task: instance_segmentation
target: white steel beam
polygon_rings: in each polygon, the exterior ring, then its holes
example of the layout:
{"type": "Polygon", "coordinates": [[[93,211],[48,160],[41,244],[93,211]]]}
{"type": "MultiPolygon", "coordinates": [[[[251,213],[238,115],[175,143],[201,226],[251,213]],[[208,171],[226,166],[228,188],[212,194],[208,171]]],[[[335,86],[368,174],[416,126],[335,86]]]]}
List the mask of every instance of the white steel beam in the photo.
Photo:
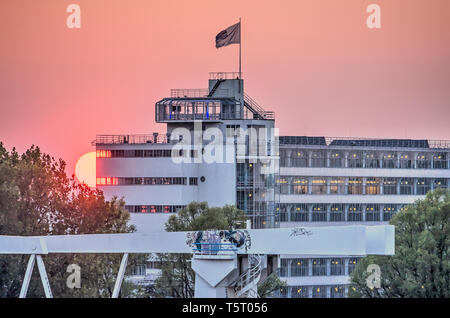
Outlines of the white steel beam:
{"type": "Polygon", "coordinates": [[[128,253],[125,253],[122,258],[121,263],[113,291],[112,298],[118,298],[118,297],[123,280],[127,264],[128,258],[128,253]]]}
{"type": "Polygon", "coordinates": [[[29,258],[26,271],[22,285],[20,293],[19,298],[25,298],[28,290],[29,285],[33,270],[35,262],[36,256],[35,254],[31,254],[29,258]]]}
{"type": "MultiPolygon", "coordinates": [[[[242,248],[237,250],[237,254],[292,254],[297,255],[301,254],[310,255],[346,255],[363,256],[369,254],[392,255],[394,250],[394,227],[390,225],[367,226],[363,225],[350,225],[346,226],[324,226],[293,228],[259,229],[247,230],[250,236],[251,244],[246,250],[242,248]]],[[[4,245],[10,243],[16,246],[27,242],[23,239],[35,240],[39,238],[47,253],[174,253],[193,253],[193,246],[186,244],[188,232],[154,232],[152,233],[68,235],[33,237],[7,237],[7,241],[4,241],[4,237],[0,235],[0,254],[11,254],[12,249],[4,245]],[[16,243],[15,238],[19,239],[16,243]]],[[[36,254],[24,250],[21,254],[36,254]]]]}
{"type": "Polygon", "coordinates": [[[51,290],[50,285],[43,260],[41,255],[37,255],[36,257],[37,259],[37,263],[39,271],[45,294],[46,298],[53,298],[53,296],[51,290]]]}

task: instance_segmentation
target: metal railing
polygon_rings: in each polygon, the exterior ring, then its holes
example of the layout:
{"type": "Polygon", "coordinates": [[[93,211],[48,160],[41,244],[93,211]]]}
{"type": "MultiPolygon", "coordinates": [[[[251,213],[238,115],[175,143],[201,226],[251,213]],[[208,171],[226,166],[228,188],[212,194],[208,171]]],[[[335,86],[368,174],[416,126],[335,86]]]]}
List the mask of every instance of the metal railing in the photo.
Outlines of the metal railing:
{"type": "Polygon", "coordinates": [[[157,133],[151,135],[149,134],[120,135],[97,135],[95,140],[91,142],[93,146],[100,145],[123,144],[159,144],[170,143],[170,140],[166,134],[155,134],[157,133]]]}
{"type": "Polygon", "coordinates": [[[238,298],[244,297],[253,298],[258,297],[257,292],[255,296],[254,290],[255,289],[260,279],[261,273],[261,264],[262,260],[259,255],[249,255],[249,259],[250,263],[249,268],[242,274],[239,277],[234,285],[234,290],[238,298]]]}
{"type": "MultiPolygon", "coordinates": [[[[357,141],[368,141],[375,140],[373,141],[382,140],[386,140],[399,141],[403,140],[408,141],[416,140],[418,139],[410,138],[382,138],[376,137],[378,138],[364,137],[324,137],[326,142],[327,146],[331,144],[332,142],[336,140],[357,141]]],[[[450,147],[450,140],[437,140],[423,139],[421,140],[426,140],[428,143],[429,148],[434,149],[449,149],[450,147]]],[[[415,147],[410,147],[413,148],[415,147]]]]}
{"type": "Polygon", "coordinates": [[[198,88],[200,89],[171,89],[171,97],[174,98],[193,97],[201,97],[199,98],[207,97],[208,93],[209,93],[208,89],[198,88]]]}
{"type": "MultiPolygon", "coordinates": [[[[208,89],[204,89],[201,88],[197,89],[171,89],[171,98],[204,98],[208,97],[209,91],[208,89]]],[[[214,94],[214,97],[210,97],[213,99],[215,97],[231,97],[229,89],[217,89],[214,94]]]]}
{"type": "Polygon", "coordinates": [[[209,79],[213,80],[230,79],[238,79],[242,77],[242,72],[241,74],[238,72],[209,72],[209,79]]]}
{"type": "Polygon", "coordinates": [[[195,243],[196,247],[193,250],[194,255],[232,255],[236,253],[237,249],[236,244],[232,243],[195,243]]]}
{"type": "Polygon", "coordinates": [[[266,111],[254,100],[248,95],[244,93],[244,101],[247,105],[245,106],[250,106],[250,109],[253,111],[263,119],[268,119],[273,120],[275,119],[275,115],[274,112],[270,111],[266,111]]]}

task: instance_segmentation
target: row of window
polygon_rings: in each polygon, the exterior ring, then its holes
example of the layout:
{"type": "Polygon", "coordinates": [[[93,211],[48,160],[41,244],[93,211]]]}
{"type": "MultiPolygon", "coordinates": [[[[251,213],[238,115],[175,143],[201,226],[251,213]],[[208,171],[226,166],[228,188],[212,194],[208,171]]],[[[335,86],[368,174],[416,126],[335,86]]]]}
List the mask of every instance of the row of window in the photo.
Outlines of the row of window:
{"type": "Polygon", "coordinates": [[[180,210],[186,206],[180,205],[128,205],[124,207],[128,212],[133,213],[176,213],[180,210]]]}
{"type": "Polygon", "coordinates": [[[325,178],[327,177],[303,177],[299,176],[293,177],[282,176],[276,180],[282,194],[338,194],[342,195],[347,194],[354,194],[359,195],[363,194],[372,195],[382,194],[389,195],[424,195],[430,190],[438,188],[445,188],[449,187],[449,179],[439,178],[385,178],[337,177],[325,178]]]}
{"type": "MultiPolygon", "coordinates": [[[[96,150],[96,158],[169,158],[173,156],[171,149],[151,149],[149,150],[96,150]]],[[[175,155],[181,157],[187,153],[185,150],[180,149],[175,155]]],[[[198,150],[190,150],[190,157],[196,157],[198,150]]]]}
{"type": "Polygon", "coordinates": [[[280,166],[285,167],[307,167],[356,168],[396,168],[411,169],[415,168],[420,169],[449,169],[448,157],[448,153],[437,153],[433,154],[427,153],[420,153],[416,155],[409,153],[379,153],[351,152],[347,154],[337,151],[327,154],[327,151],[316,151],[312,152],[282,149],[280,152],[280,166]]]}
{"type": "Polygon", "coordinates": [[[329,222],[344,221],[351,222],[374,221],[389,221],[394,214],[405,209],[406,205],[404,204],[319,204],[280,204],[277,208],[280,222],[329,222]]]}
{"type": "Polygon", "coordinates": [[[315,285],[313,286],[289,286],[281,288],[279,292],[275,294],[275,297],[280,298],[344,298],[346,295],[346,285],[315,285]]]}
{"type": "Polygon", "coordinates": [[[293,277],[316,276],[341,276],[350,275],[353,271],[359,259],[360,258],[315,258],[311,259],[305,258],[281,258],[280,277],[293,277]]]}
{"type": "MultiPolygon", "coordinates": [[[[187,177],[101,177],[96,179],[97,185],[187,185],[187,177]]],[[[189,185],[198,185],[198,177],[189,177],[189,185]]]]}

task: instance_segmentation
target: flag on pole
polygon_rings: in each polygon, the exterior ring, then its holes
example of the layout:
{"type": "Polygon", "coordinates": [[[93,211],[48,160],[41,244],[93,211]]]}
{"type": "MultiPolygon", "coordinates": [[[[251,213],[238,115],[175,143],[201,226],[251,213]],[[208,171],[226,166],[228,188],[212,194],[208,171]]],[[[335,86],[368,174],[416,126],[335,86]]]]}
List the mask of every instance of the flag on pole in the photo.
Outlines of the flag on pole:
{"type": "Polygon", "coordinates": [[[240,43],[241,39],[241,33],[240,22],[237,22],[239,23],[233,25],[222,31],[216,35],[216,48],[218,48],[232,44],[239,43],[240,43]]]}

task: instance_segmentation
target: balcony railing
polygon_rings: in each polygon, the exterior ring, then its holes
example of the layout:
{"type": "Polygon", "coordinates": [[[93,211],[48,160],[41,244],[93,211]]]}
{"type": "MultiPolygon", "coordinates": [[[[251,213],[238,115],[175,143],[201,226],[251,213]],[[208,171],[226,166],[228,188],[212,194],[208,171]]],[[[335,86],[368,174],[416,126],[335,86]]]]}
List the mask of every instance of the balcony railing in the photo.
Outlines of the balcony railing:
{"type": "Polygon", "coordinates": [[[194,97],[200,98],[207,97],[209,92],[208,93],[208,89],[171,89],[171,97],[174,98],[194,97]]]}
{"type": "Polygon", "coordinates": [[[233,255],[236,253],[237,249],[236,244],[230,243],[195,243],[195,244],[197,248],[193,249],[193,253],[196,255],[233,255]]]}
{"type": "Polygon", "coordinates": [[[166,134],[155,133],[151,135],[147,134],[123,135],[97,135],[95,140],[91,142],[93,146],[100,145],[123,144],[159,144],[170,143],[170,140],[166,134]]]}
{"type": "Polygon", "coordinates": [[[233,79],[238,79],[242,77],[242,72],[241,74],[238,72],[210,72],[209,75],[209,79],[212,80],[216,80],[233,79]]]}

